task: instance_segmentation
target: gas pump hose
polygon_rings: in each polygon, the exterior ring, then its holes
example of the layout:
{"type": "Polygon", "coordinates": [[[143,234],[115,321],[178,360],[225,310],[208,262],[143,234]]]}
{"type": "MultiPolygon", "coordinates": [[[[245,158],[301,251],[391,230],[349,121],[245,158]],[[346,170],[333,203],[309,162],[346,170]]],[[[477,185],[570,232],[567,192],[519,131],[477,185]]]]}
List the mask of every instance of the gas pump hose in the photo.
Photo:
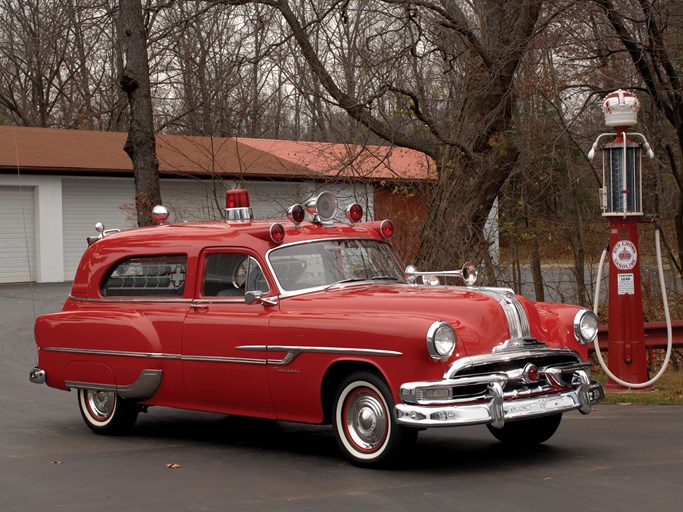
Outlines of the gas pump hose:
{"type": "MultiPolygon", "coordinates": [[[[603,359],[599,346],[597,336],[594,342],[594,349],[600,365],[610,379],[621,386],[637,389],[645,388],[650,386],[662,377],[670,360],[672,349],[672,327],[665,284],[660,244],[660,228],[658,224],[655,224],[655,241],[659,280],[662,293],[662,299],[667,330],[667,349],[665,358],[659,371],[654,377],[647,381],[642,383],[633,383],[627,382],[615,376],[608,368],[603,359]]],[[[593,312],[597,315],[598,309],[601,277],[605,259],[609,249],[607,246],[603,251],[600,260],[598,270],[593,312]]]]}

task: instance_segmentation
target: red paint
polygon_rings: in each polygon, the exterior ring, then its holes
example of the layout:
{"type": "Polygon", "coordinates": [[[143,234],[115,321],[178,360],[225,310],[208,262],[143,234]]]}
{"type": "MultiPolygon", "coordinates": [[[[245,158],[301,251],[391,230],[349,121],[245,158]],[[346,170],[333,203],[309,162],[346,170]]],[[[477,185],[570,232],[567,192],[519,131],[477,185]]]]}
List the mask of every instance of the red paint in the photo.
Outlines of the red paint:
{"type": "MultiPolygon", "coordinates": [[[[627,382],[646,382],[648,378],[645,344],[645,339],[640,266],[640,254],[638,250],[638,233],[637,218],[631,217],[626,219],[610,217],[609,274],[608,367],[615,376],[627,382]]],[[[610,383],[610,388],[625,389],[614,383],[610,383]]]]}
{"type": "MultiPolygon", "coordinates": [[[[65,381],[131,386],[143,370],[163,371],[158,391],[145,404],[317,423],[322,422],[330,404],[324,401],[335,389],[322,386],[328,376],[347,365],[371,367],[387,382],[395,401],[399,400],[399,387],[406,382],[441,379],[448,366],[457,358],[488,353],[510,338],[507,319],[497,300],[474,289],[414,286],[386,281],[355,283],[288,297],[281,295],[267,261],[267,252],[279,246],[270,239],[271,222],[223,222],[193,223],[142,228],[109,235],[87,248],[77,271],[71,295],[61,312],[38,317],[35,330],[39,354],[38,366],[46,371],[48,386],[66,389],[65,381]],[[186,255],[184,295],[176,297],[104,297],[101,290],[104,278],[113,266],[129,258],[158,255],[186,255]],[[205,253],[237,251],[252,256],[263,270],[269,291],[262,298],[277,299],[277,305],[246,304],[242,297],[201,296],[205,253]],[[438,319],[451,323],[457,334],[457,348],[449,361],[437,362],[429,358],[425,336],[430,325],[438,319]],[[277,346],[347,349],[352,352],[302,352],[286,363],[277,363],[292,355],[277,346]],[[353,349],[381,351],[400,355],[354,354],[353,349]]],[[[528,318],[532,336],[552,347],[568,347],[586,357],[586,348],[575,341],[572,322],[578,307],[558,304],[535,303],[518,296],[528,318]]],[[[307,222],[298,226],[283,221],[286,244],[325,239],[356,238],[383,240],[381,222],[325,227],[307,222]]]]}

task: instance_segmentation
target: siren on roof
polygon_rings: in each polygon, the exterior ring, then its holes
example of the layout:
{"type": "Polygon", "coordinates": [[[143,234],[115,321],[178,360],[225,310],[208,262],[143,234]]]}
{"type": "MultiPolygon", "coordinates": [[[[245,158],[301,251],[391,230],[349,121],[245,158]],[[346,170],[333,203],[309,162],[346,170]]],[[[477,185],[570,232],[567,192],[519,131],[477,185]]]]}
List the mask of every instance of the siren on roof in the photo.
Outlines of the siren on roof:
{"type": "Polygon", "coordinates": [[[250,206],[250,202],[248,192],[246,189],[235,189],[226,191],[226,221],[249,221],[253,220],[253,212],[250,206]]]}

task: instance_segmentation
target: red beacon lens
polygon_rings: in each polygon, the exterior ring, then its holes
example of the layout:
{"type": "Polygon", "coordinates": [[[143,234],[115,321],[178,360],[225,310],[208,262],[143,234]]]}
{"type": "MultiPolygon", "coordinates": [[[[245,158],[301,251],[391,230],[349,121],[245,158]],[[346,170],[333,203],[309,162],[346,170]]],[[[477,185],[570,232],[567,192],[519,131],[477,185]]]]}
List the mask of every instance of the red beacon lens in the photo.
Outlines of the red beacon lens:
{"type": "Polygon", "coordinates": [[[394,227],[393,223],[389,220],[385,220],[381,222],[380,227],[380,232],[382,236],[386,239],[390,238],[394,233],[394,227]]]}
{"type": "Polygon", "coordinates": [[[292,222],[297,225],[304,221],[306,212],[304,208],[301,204],[296,204],[288,208],[287,214],[287,218],[292,222]]]}
{"type": "Polygon", "coordinates": [[[270,228],[270,236],[272,241],[279,244],[284,240],[285,236],[285,230],[282,225],[278,223],[273,223],[270,228]]]}
{"type": "Polygon", "coordinates": [[[250,208],[250,202],[248,192],[246,189],[235,189],[226,191],[226,209],[237,208],[250,208]]]}
{"type": "Polygon", "coordinates": [[[360,204],[355,203],[346,208],[345,214],[348,220],[354,223],[359,222],[362,218],[363,210],[360,204]]]}

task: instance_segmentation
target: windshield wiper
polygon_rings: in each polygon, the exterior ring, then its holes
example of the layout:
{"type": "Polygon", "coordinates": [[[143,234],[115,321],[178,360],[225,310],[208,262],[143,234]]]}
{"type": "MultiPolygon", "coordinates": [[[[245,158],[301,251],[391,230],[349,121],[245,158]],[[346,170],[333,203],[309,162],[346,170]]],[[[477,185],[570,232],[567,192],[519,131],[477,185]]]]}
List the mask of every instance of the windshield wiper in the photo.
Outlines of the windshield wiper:
{"type": "Polygon", "coordinates": [[[386,280],[399,281],[400,279],[394,276],[384,275],[377,275],[379,276],[374,276],[370,279],[375,280],[386,280]]]}
{"type": "Polygon", "coordinates": [[[365,278],[356,277],[354,278],[348,278],[337,281],[327,286],[326,290],[331,288],[332,287],[343,284],[347,283],[363,281],[367,281],[369,279],[365,278]]]}

